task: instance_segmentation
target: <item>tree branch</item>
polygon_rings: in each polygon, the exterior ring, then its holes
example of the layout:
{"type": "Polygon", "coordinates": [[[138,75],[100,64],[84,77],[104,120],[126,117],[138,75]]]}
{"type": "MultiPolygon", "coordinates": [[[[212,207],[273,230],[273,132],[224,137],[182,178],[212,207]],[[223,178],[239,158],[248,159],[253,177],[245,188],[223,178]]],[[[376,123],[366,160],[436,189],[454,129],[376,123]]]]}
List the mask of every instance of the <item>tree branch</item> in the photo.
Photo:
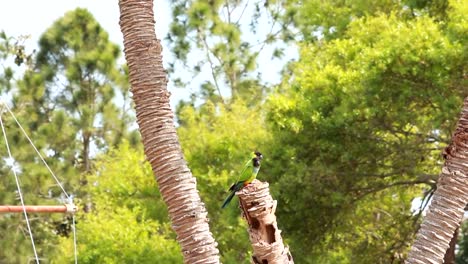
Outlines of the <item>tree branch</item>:
{"type": "MultiPolygon", "coordinates": [[[[214,54],[211,50],[207,42],[206,37],[201,30],[199,33],[202,34],[202,40],[206,50],[207,59],[210,66],[212,76],[215,86],[220,97],[222,103],[225,104],[224,98],[223,97],[221,93],[220,87],[218,83],[217,76],[215,70],[214,62],[213,62],[211,58],[210,53],[212,53],[214,54]]],[[[218,60],[220,59],[218,58],[217,58],[218,60]]]]}
{"type": "Polygon", "coordinates": [[[354,201],[359,200],[368,195],[373,193],[377,193],[378,192],[392,187],[406,185],[411,185],[426,184],[432,186],[434,186],[435,182],[429,179],[419,179],[417,180],[396,182],[376,187],[365,188],[357,190],[358,194],[354,201]]]}

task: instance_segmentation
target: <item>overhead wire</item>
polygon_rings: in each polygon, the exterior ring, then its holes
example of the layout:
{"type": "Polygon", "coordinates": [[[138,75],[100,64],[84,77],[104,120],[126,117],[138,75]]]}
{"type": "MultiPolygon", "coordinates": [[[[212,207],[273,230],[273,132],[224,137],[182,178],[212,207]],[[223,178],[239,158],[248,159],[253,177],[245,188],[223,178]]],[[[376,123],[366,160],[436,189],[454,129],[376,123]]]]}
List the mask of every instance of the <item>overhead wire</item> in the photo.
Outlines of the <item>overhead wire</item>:
{"type": "Polygon", "coordinates": [[[63,186],[60,182],[55,174],[49,166],[35,145],[26,132],[23,127],[18,120],[7,104],[3,102],[3,105],[7,110],[15,121],[16,123],[31,145],[40,158],[43,163],[46,167],[56,182],[58,186],[59,186],[66,197],[68,199],[70,199],[70,197],[66,191],[65,190],[63,186]]]}
{"type": "MultiPolygon", "coordinates": [[[[14,114],[5,102],[0,101],[0,103],[10,114],[18,126],[41,160],[48,170],[51,175],[66,197],[69,203],[74,199],[68,194],[56,175],[49,166],[42,155],[24,129],[14,114]]],[[[12,168],[14,174],[16,179],[18,191],[20,195],[21,203],[23,207],[23,211],[25,216],[30,236],[32,243],[34,254],[36,259],[36,263],[39,264],[39,260],[33,238],[31,229],[27,215],[22,194],[21,191],[18,177],[14,168],[12,168]]],[[[78,262],[77,243],[76,226],[75,215],[73,215],[72,218],[73,242],[74,248],[74,258],[75,264],[79,263],[78,262]]],[[[5,130],[2,119],[1,117],[2,113],[0,113],[0,121],[8,152],[10,159],[13,160],[10,149],[8,143],[5,130]]]]}
{"type": "MultiPolygon", "coordinates": [[[[22,207],[23,207],[23,211],[27,226],[35,258],[36,263],[39,264],[39,260],[31,228],[29,219],[26,210],[24,202],[24,200],[20,185],[18,176],[15,170],[14,163],[11,166],[11,170],[12,170],[15,177],[17,188],[17,189],[22,207]]],[[[14,162],[10,149],[6,133],[2,118],[2,116],[0,113],[0,123],[5,141],[6,146],[9,158],[12,162],[14,162]]]]}
{"type": "Polygon", "coordinates": [[[78,259],[77,244],[76,226],[75,216],[74,214],[72,217],[73,224],[72,225],[73,235],[74,253],[74,258],[75,264],[79,263],[78,262],[78,259]]]}

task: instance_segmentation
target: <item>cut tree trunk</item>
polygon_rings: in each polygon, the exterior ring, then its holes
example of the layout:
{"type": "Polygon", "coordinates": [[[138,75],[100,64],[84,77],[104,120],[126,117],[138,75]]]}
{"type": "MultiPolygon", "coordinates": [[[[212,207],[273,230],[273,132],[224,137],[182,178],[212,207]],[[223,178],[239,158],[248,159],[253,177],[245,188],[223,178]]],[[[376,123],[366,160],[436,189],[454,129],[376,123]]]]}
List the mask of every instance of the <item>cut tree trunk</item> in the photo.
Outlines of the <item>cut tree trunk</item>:
{"type": "Polygon", "coordinates": [[[183,156],[174,125],[174,117],[169,104],[169,93],[167,89],[167,78],[162,62],[162,48],[160,42],[156,37],[154,26],[153,0],[120,0],[120,24],[124,39],[124,52],[128,64],[131,89],[136,108],[137,122],[141,133],[146,156],[152,167],[163,198],[167,205],[173,228],[177,235],[177,239],[182,249],[185,263],[219,263],[219,251],[208,225],[207,212],[196,188],[196,180],[192,175],[183,156]]]}
{"type": "Polygon", "coordinates": [[[405,263],[417,264],[442,263],[450,242],[461,222],[464,213],[464,209],[468,202],[468,96],[464,102],[461,116],[457,124],[456,130],[452,136],[452,142],[444,151],[443,155],[445,162],[440,176],[437,183],[437,188],[434,194],[431,204],[418,232],[414,243],[405,263]]]}
{"type": "Polygon", "coordinates": [[[243,216],[248,223],[249,227],[248,232],[253,249],[252,264],[290,264],[294,263],[288,247],[284,246],[280,231],[277,226],[275,213],[277,201],[272,198],[269,192],[269,184],[256,180],[236,193],[239,197],[241,208],[243,212],[243,216]]]}

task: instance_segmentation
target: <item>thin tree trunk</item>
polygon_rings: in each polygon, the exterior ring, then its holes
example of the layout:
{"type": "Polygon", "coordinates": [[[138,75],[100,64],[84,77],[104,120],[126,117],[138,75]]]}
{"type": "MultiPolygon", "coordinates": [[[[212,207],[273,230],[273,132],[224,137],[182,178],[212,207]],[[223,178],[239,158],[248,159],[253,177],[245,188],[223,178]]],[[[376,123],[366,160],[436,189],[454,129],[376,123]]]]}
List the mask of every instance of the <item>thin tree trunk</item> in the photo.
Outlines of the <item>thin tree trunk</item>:
{"type": "Polygon", "coordinates": [[[423,264],[434,263],[442,263],[450,242],[463,217],[465,207],[468,202],[468,96],[464,102],[462,113],[457,125],[456,130],[453,135],[451,144],[445,149],[443,154],[445,161],[442,171],[437,183],[437,188],[435,192],[430,206],[416,237],[416,239],[405,263],[419,263],[423,264]]]}
{"type": "MultiPolygon", "coordinates": [[[[90,173],[91,169],[90,163],[89,152],[91,137],[90,133],[83,131],[83,149],[82,153],[83,163],[83,169],[86,174],[90,173]]],[[[86,178],[85,181],[83,184],[84,185],[88,184],[87,183],[86,178]]]]}
{"type": "Polygon", "coordinates": [[[167,205],[173,228],[177,235],[177,239],[181,246],[185,263],[219,263],[219,252],[215,241],[209,229],[206,209],[199,196],[196,186],[196,180],[192,175],[184,159],[175,129],[172,112],[169,103],[169,93],[167,89],[167,76],[162,64],[162,48],[160,42],[156,37],[154,27],[153,0],[120,0],[120,24],[124,39],[124,50],[129,69],[129,76],[136,109],[137,119],[143,142],[146,156],[152,167],[163,198],[167,205]]]}
{"type": "Polygon", "coordinates": [[[284,246],[280,231],[277,226],[275,213],[277,201],[272,198],[269,192],[269,184],[256,180],[236,193],[239,198],[244,217],[247,221],[249,226],[248,232],[253,249],[252,264],[294,264],[293,260],[288,248],[284,246]]]}

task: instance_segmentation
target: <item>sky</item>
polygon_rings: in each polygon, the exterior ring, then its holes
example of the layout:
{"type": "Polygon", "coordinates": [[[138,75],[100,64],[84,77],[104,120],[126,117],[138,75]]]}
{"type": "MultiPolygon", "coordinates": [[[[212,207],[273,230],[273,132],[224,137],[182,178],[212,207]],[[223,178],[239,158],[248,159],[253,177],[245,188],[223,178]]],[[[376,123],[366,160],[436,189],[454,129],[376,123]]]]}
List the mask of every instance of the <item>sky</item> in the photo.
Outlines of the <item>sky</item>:
{"type": "MultiPolygon", "coordinates": [[[[25,44],[28,50],[35,49],[40,36],[53,22],[61,17],[67,12],[79,7],[88,9],[94,16],[95,18],[108,33],[111,41],[121,46],[123,51],[123,39],[119,24],[119,13],[118,0],[46,0],[42,1],[34,0],[15,0],[13,1],[3,1],[0,5],[0,31],[4,30],[8,36],[15,37],[26,35],[31,36],[25,44]]],[[[171,12],[167,0],[154,0],[154,10],[156,23],[155,27],[158,38],[163,39],[167,34],[171,17],[171,12]]],[[[170,83],[168,89],[172,92],[171,101],[172,106],[181,99],[189,99],[189,93],[185,89],[173,88],[170,83]]],[[[163,51],[164,58],[170,58],[171,56],[169,51],[166,47],[163,51]]],[[[169,60],[165,59],[166,63],[169,60]]]]}
{"type": "MultiPolygon", "coordinates": [[[[25,43],[26,48],[29,52],[36,48],[40,35],[58,19],[67,12],[79,7],[88,9],[105,30],[109,33],[110,40],[123,48],[123,38],[120,29],[118,0],[16,0],[2,1],[0,8],[0,31],[4,30],[8,36],[17,37],[27,35],[31,37],[25,43]]],[[[267,46],[259,56],[258,72],[263,73],[267,76],[264,80],[267,84],[271,85],[279,82],[281,78],[280,71],[287,61],[298,57],[297,48],[293,46],[286,46],[286,57],[280,60],[270,58],[274,47],[267,46]]],[[[197,76],[192,75],[184,69],[177,70],[173,77],[181,77],[188,83],[188,87],[178,89],[169,78],[168,88],[171,93],[171,105],[173,109],[180,100],[190,100],[190,94],[198,90],[201,83],[211,78],[210,71],[208,65],[204,65],[201,73],[197,76]]],[[[157,38],[162,39],[163,51],[163,60],[165,64],[174,60],[167,44],[164,39],[167,34],[171,20],[170,0],[154,0],[154,11],[156,23],[155,27],[157,38]]],[[[268,23],[259,23],[258,32],[269,32],[269,27],[268,23]]],[[[228,87],[221,87],[224,96],[228,96],[228,87]]],[[[200,54],[190,54],[196,60],[200,59],[200,54]]],[[[247,38],[256,38],[247,34],[247,38]]],[[[120,59],[124,62],[123,53],[120,59]]]]}

